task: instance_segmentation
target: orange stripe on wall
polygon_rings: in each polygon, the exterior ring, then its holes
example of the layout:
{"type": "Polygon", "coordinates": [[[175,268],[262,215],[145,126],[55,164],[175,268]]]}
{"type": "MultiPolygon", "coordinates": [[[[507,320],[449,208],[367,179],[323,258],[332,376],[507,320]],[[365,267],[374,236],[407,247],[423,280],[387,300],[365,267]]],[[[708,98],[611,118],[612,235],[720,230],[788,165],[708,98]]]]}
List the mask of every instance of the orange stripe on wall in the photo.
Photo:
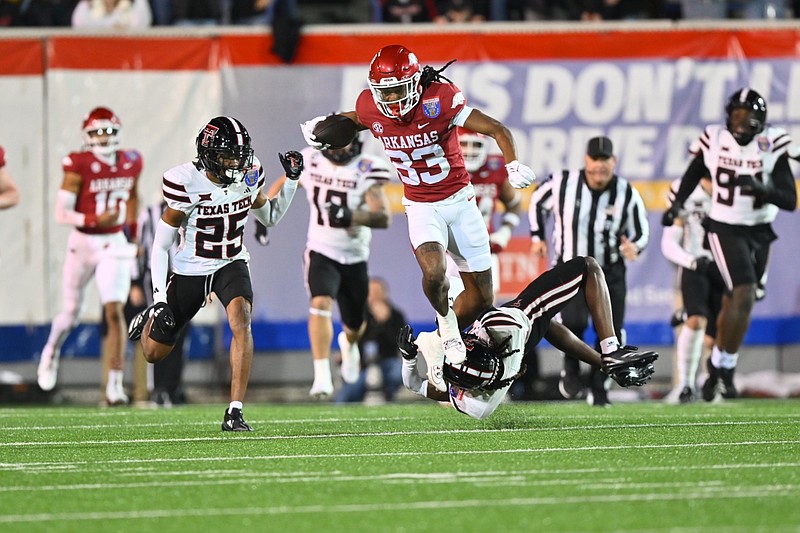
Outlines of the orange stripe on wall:
{"type": "Polygon", "coordinates": [[[44,72],[43,57],[43,41],[34,39],[18,40],[0,40],[0,75],[40,75],[44,72]]]}
{"type": "Polygon", "coordinates": [[[100,70],[213,70],[219,68],[219,40],[211,38],[119,38],[97,37],[53,37],[48,40],[47,56],[49,68],[100,70]]]}

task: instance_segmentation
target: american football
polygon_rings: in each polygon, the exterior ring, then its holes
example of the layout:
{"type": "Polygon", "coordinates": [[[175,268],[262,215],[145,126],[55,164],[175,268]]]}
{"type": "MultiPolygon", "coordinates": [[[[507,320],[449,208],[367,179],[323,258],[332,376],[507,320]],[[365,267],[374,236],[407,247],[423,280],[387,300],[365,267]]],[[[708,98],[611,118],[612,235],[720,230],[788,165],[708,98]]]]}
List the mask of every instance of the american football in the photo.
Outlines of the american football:
{"type": "Polygon", "coordinates": [[[358,127],[352,120],[342,115],[333,114],[328,116],[314,127],[313,133],[317,141],[329,146],[330,148],[335,149],[343,148],[350,144],[356,137],[358,133],[358,127]]]}

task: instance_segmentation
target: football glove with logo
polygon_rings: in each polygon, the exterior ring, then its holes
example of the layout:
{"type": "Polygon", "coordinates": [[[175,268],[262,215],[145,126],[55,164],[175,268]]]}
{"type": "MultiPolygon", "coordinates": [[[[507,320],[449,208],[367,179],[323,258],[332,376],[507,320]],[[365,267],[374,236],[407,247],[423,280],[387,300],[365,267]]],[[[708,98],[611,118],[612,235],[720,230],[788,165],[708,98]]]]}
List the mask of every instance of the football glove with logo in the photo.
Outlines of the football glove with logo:
{"type": "Polygon", "coordinates": [[[516,189],[522,189],[531,185],[536,178],[535,174],[532,169],[516,160],[506,164],[505,167],[508,174],[509,183],[516,189]]]}

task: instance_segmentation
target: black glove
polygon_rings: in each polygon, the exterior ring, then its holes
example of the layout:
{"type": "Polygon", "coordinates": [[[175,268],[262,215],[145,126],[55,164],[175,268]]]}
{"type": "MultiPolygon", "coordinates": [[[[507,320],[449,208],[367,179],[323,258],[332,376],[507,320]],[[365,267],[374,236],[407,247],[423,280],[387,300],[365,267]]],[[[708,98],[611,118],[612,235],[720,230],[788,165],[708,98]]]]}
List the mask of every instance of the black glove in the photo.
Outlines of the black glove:
{"type": "Polygon", "coordinates": [[[351,226],[352,220],[352,211],[347,206],[333,203],[328,205],[328,215],[329,225],[334,228],[346,228],[351,226]]]}
{"type": "Polygon", "coordinates": [[[711,262],[709,258],[705,256],[700,256],[695,259],[694,263],[695,263],[694,271],[700,274],[702,274],[706,272],[711,262]]]}
{"type": "Polygon", "coordinates": [[[254,235],[258,243],[264,246],[269,245],[270,238],[268,232],[268,228],[256,218],[255,223],[255,233],[254,235]]]}
{"type": "Polygon", "coordinates": [[[623,387],[642,386],[652,379],[652,376],[654,372],[654,366],[651,362],[647,364],[639,366],[622,368],[608,374],[616,383],[623,387]]]}
{"type": "Polygon", "coordinates": [[[416,358],[418,353],[418,348],[414,341],[413,328],[409,325],[404,325],[399,331],[397,339],[397,344],[403,358],[407,360],[412,360],[416,358]]]}
{"type": "Polygon", "coordinates": [[[302,154],[296,151],[289,151],[284,154],[278,153],[278,156],[287,177],[292,180],[297,180],[301,174],[304,168],[304,162],[302,154]]]}
{"type": "Polygon", "coordinates": [[[752,175],[739,175],[737,178],[737,184],[743,193],[752,195],[760,199],[765,197],[769,191],[767,185],[759,179],[757,179],[752,175]]]}
{"type": "Polygon", "coordinates": [[[672,226],[679,213],[680,209],[675,205],[673,204],[670,208],[666,210],[662,216],[661,222],[663,226],[672,226]]]}

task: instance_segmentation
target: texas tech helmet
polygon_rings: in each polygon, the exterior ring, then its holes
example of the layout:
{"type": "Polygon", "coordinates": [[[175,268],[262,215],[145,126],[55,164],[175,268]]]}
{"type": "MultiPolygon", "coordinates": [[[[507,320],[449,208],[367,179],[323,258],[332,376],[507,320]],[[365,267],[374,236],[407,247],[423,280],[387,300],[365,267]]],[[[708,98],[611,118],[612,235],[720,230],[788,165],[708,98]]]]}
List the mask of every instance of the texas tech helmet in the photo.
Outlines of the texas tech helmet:
{"type": "Polygon", "coordinates": [[[380,112],[390,118],[400,118],[412,111],[420,100],[422,89],[420,82],[422,73],[417,57],[407,48],[401,45],[389,45],[380,49],[373,59],[370,65],[368,79],[373,98],[380,112]]]}
{"type": "Polygon", "coordinates": [[[223,183],[228,185],[241,181],[253,162],[253,150],[251,146],[251,137],[242,123],[233,117],[219,116],[210,120],[199,132],[196,141],[198,163],[205,169],[211,172],[223,183]]]}
{"type": "Polygon", "coordinates": [[[473,334],[461,334],[466,347],[466,358],[461,364],[454,364],[445,359],[443,367],[443,376],[445,380],[466,390],[481,389],[489,387],[501,376],[503,368],[501,361],[486,343],[473,334]]]}
{"type": "Polygon", "coordinates": [[[85,147],[91,150],[96,156],[109,156],[117,151],[119,143],[119,132],[121,128],[121,123],[119,119],[112,110],[106,107],[96,107],[89,112],[85,117],[82,124],[83,138],[85,147]]]}
{"type": "Polygon", "coordinates": [[[740,146],[745,146],[750,143],[757,134],[763,131],[766,123],[767,111],[766,101],[755,91],[746,87],[738,90],[729,97],[726,107],[726,127],[740,146]],[[745,109],[749,111],[749,115],[742,120],[734,119],[733,114],[736,109],[745,109]]]}
{"type": "Polygon", "coordinates": [[[339,149],[330,148],[321,152],[323,156],[335,164],[342,166],[347,164],[361,154],[363,145],[358,134],[355,139],[348,145],[339,149]]]}

